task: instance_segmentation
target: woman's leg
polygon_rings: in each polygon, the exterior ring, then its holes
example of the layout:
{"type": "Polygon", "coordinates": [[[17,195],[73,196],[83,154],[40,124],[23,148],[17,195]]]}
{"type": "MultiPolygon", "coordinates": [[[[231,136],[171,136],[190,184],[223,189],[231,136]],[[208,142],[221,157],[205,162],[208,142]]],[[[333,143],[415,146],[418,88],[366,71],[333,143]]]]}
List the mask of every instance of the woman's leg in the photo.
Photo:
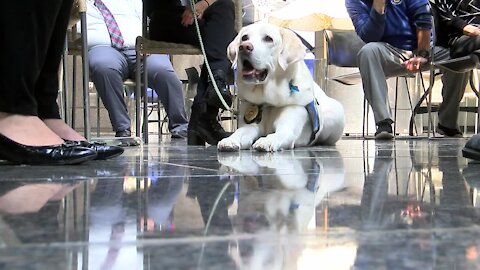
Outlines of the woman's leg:
{"type": "Polygon", "coordinates": [[[2,94],[0,101],[0,133],[20,143],[34,146],[60,144],[64,141],[48,128],[38,117],[38,105],[36,98],[37,81],[42,77],[42,70],[47,60],[47,53],[56,23],[56,19],[62,9],[62,5],[71,5],[71,0],[64,1],[50,0],[40,1],[28,0],[26,1],[7,1],[4,5],[4,15],[0,16],[0,35],[5,42],[0,43],[0,48],[3,54],[0,64],[0,90],[2,94]]]}
{"type": "Polygon", "coordinates": [[[49,128],[62,139],[75,140],[87,140],[65,123],[60,117],[59,108],[57,103],[57,99],[59,86],[58,73],[62,55],[64,48],[64,44],[68,22],[73,1],[71,0],[63,0],[56,20],[54,24],[54,28],[49,41],[49,45],[46,58],[35,87],[35,95],[38,106],[38,115],[49,128]]]}

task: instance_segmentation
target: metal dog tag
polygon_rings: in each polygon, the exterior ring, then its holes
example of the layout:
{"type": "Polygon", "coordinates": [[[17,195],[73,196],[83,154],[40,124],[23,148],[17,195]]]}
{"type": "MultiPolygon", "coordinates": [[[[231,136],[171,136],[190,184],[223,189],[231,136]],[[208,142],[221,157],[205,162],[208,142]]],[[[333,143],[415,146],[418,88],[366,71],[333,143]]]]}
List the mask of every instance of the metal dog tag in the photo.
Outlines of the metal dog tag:
{"type": "Polygon", "coordinates": [[[248,124],[255,122],[257,123],[261,121],[261,110],[260,106],[251,104],[248,107],[246,110],[244,117],[245,122],[248,124]]]}

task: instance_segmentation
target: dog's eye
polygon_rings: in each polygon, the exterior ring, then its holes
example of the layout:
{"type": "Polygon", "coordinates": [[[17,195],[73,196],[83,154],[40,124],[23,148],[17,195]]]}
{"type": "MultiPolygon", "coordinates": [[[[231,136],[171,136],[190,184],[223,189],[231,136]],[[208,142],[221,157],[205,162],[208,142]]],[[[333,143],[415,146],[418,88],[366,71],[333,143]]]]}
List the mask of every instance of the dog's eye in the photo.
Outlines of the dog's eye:
{"type": "Polygon", "coordinates": [[[249,39],[248,35],[243,35],[241,39],[243,41],[245,41],[249,39]]]}
{"type": "Polygon", "coordinates": [[[273,42],[273,38],[267,35],[267,36],[264,37],[264,41],[269,42],[273,42]]]}

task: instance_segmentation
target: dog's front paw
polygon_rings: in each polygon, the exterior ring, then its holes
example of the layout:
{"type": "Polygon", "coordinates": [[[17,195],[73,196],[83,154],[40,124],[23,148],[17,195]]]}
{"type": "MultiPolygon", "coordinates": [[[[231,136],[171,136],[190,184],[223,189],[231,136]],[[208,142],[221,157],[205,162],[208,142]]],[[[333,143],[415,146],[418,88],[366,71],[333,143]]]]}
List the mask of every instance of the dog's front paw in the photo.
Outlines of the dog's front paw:
{"type": "Polygon", "coordinates": [[[263,152],[273,152],[279,150],[281,146],[281,143],[272,136],[266,136],[268,137],[263,137],[258,139],[252,146],[255,150],[263,152]]]}
{"type": "Polygon", "coordinates": [[[219,151],[224,151],[222,152],[233,151],[238,151],[240,148],[240,142],[239,142],[235,140],[230,137],[229,137],[222,139],[217,145],[218,152],[219,151]]]}

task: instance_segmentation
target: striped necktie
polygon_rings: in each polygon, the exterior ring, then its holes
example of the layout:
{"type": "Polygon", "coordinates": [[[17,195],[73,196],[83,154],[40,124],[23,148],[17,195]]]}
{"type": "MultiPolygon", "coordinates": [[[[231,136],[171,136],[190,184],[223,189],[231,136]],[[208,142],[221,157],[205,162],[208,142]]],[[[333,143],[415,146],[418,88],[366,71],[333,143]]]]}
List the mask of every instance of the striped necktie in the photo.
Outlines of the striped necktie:
{"type": "Polygon", "coordinates": [[[123,49],[124,40],[118,25],[113,15],[110,11],[102,1],[103,0],[94,0],[94,4],[98,9],[102,15],[104,19],[106,25],[110,36],[112,47],[119,49],[123,49]]]}

